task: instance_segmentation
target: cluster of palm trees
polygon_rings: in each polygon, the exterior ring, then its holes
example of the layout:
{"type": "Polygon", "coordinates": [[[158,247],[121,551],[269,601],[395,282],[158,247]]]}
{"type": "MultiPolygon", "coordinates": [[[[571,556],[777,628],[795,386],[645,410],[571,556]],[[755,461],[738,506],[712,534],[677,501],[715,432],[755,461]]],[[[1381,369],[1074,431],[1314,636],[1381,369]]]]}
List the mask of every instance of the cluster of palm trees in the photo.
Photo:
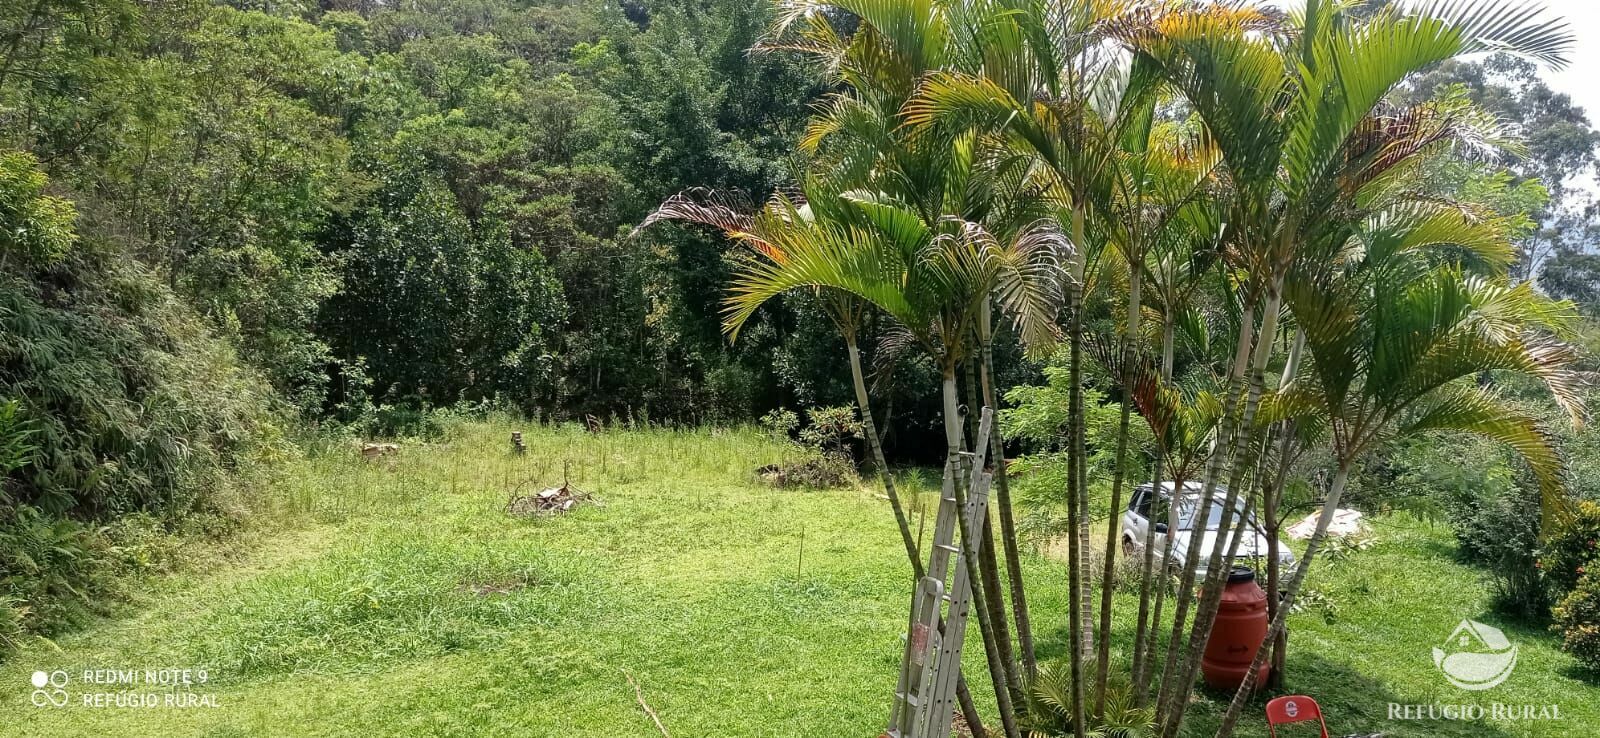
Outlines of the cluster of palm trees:
{"type": "MultiPolygon", "coordinates": [[[[1065,665],[1038,664],[1004,464],[997,465],[995,513],[1001,528],[973,561],[974,602],[1003,733],[1012,738],[1031,728],[1083,736],[1108,726],[1176,737],[1247,514],[1258,509],[1275,530],[1285,488],[1311,452],[1329,459],[1317,531],[1293,572],[1278,572],[1276,550],[1267,555],[1273,644],[1256,657],[1282,659],[1284,623],[1350,477],[1367,453],[1400,435],[1464,431],[1504,441],[1521,454],[1546,490],[1545,513],[1557,523],[1564,510],[1562,458],[1534,421],[1500,401],[1487,377],[1513,371],[1538,378],[1576,421],[1583,414],[1575,352],[1565,341],[1572,311],[1505,277],[1512,255],[1508,222],[1482,204],[1451,195],[1446,164],[1515,145],[1495,121],[1456,96],[1405,106],[1394,94],[1412,75],[1455,56],[1496,49],[1559,65],[1572,40],[1563,25],[1515,2],[1451,0],[1405,4],[1312,0],[1288,13],[1225,0],[785,0],[761,52],[797,52],[815,58],[834,85],[802,139],[796,188],[749,212],[694,190],[665,203],[655,217],[709,223],[743,244],[725,306],[731,336],[771,298],[798,289],[818,292],[845,340],[866,434],[915,575],[922,575],[917,541],[877,441],[858,340],[864,316],[876,311],[895,325],[885,343],[924,350],[940,370],[949,465],[969,439],[958,410],[961,374],[974,401],[996,406],[992,340],[1000,321],[1035,353],[1065,352],[1072,381],[1065,433],[1069,609],[1065,665]],[[1151,482],[1199,486],[1197,520],[1207,520],[1215,504],[1233,541],[1205,553],[1193,535],[1169,605],[1164,568],[1175,552],[1144,547],[1131,664],[1113,658],[1111,594],[1127,470],[1134,410],[1153,435],[1151,482]],[[1122,405],[1102,570],[1092,571],[1082,372],[1093,360],[1119,382],[1122,405]],[[1050,695],[1059,715],[1039,715],[1037,696],[1050,695]],[[1179,353],[1193,366],[1175,377],[1179,353]]],[[[1229,735],[1255,685],[1253,668],[1217,732],[1229,735]]],[[[962,690],[969,722],[979,725],[972,694],[962,690]]]]}

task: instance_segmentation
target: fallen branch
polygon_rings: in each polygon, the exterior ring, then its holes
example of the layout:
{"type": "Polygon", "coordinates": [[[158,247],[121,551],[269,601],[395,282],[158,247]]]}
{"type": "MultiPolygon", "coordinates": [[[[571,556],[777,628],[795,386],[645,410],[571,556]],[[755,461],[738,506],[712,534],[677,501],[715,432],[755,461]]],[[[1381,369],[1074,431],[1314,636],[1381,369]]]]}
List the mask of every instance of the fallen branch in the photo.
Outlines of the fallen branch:
{"type": "MultiPolygon", "coordinates": [[[[514,492],[505,507],[505,512],[512,515],[524,517],[533,517],[566,513],[579,504],[599,504],[592,494],[565,483],[560,487],[547,488],[536,494],[520,495],[514,492]]],[[[518,491],[524,486],[519,484],[518,491]]]]}
{"type": "Polygon", "coordinates": [[[646,702],[642,694],[642,690],[638,684],[627,670],[622,670],[629,684],[633,687],[636,696],[636,700],[645,713],[649,716],[664,738],[670,738],[670,734],[664,726],[657,714],[646,702]]]}

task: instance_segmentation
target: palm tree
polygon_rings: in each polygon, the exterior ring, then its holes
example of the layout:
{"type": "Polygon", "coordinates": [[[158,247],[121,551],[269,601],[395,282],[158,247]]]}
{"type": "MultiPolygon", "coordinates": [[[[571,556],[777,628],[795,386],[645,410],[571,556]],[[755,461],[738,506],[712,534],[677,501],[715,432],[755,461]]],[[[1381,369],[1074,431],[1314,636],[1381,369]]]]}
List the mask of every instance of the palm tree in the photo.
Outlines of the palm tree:
{"type": "MultiPolygon", "coordinates": [[[[844,89],[827,99],[802,140],[802,148],[839,192],[854,191],[867,223],[880,216],[890,242],[905,235],[891,210],[941,232],[933,237],[943,245],[966,243],[945,253],[949,256],[983,240],[1027,244],[1045,230],[1033,226],[1042,197],[1018,160],[967,130],[949,130],[933,135],[902,125],[900,110],[930,70],[970,64],[959,37],[970,27],[960,17],[971,8],[960,3],[843,1],[838,3],[802,2],[788,5],[761,49],[791,49],[817,58],[844,89]],[[839,33],[831,19],[850,14],[860,21],[851,33],[839,33]],[[983,225],[972,229],[954,225],[958,222],[983,225]]],[[[922,325],[906,323],[903,315],[894,315],[914,341],[928,348],[943,371],[984,350],[991,332],[987,289],[981,280],[970,284],[978,301],[965,300],[957,313],[936,310],[924,316],[922,325]]],[[[1021,677],[1016,673],[992,542],[980,552],[979,618],[1007,734],[1016,734],[1008,704],[1021,696],[1021,677]]],[[[1033,659],[1020,562],[1006,481],[1001,468],[998,492],[1002,533],[1025,662],[1031,670],[1033,659]]],[[[947,392],[946,422],[952,443],[959,423],[947,392]]],[[[958,257],[947,264],[965,270],[973,265],[958,257]]],[[[991,358],[984,364],[984,374],[993,378],[991,358]]],[[[992,379],[986,397],[993,400],[992,379]]]]}
{"type": "MultiPolygon", "coordinates": [[[[1094,643],[1083,543],[1088,540],[1081,378],[1085,294],[1101,254],[1120,253],[1128,260],[1131,293],[1148,268],[1145,219],[1118,219],[1118,206],[1151,201],[1127,156],[1127,133],[1148,125],[1149,100],[1164,83],[1177,90],[1221,156],[1216,175],[1227,193],[1208,220],[1222,264],[1224,322],[1237,330],[1220,369],[1212,447],[1198,476],[1202,519],[1224,481],[1223,529],[1231,527],[1245,476],[1261,465],[1269,426],[1256,419],[1264,398],[1274,414],[1307,382],[1279,380],[1279,398],[1266,391],[1268,366],[1280,352],[1280,324],[1311,333],[1287,292],[1332,254],[1366,218],[1414,200],[1412,175],[1423,162],[1479,135],[1473,117],[1434,103],[1394,109],[1384,99],[1411,74],[1441,60],[1491,46],[1558,61],[1566,40],[1561,28],[1504,3],[1443,1],[1406,11],[1390,8],[1356,19],[1340,1],[1312,0],[1289,18],[1231,4],[1087,2],[1025,3],[1008,0],[815,0],[790,4],[770,46],[798,49],[820,58],[847,88],[829,100],[803,142],[808,152],[826,159],[847,213],[806,248],[786,247],[782,264],[758,255],[729,304],[757,303],[786,288],[813,287],[845,292],[893,317],[933,356],[943,376],[948,453],[958,450],[961,424],[955,413],[955,368],[983,346],[989,295],[1036,337],[1048,334],[1048,322],[1018,306],[1046,307],[1064,281],[1073,388],[1069,411],[1069,630],[1074,732],[1084,734],[1083,666],[1094,643]],[[1071,244],[1067,279],[1053,280],[1041,252],[1060,253],[1071,244]],[[853,34],[839,34],[828,18],[841,9],[861,21],[853,34]],[[1030,216],[1042,206],[1054,215],[1042,227],[1030,216]]],[[[1222,589],[1225,552],[1215,546],[1199,596],[1193,593],[1199,541],[1194,539],[1179,589],[1157,713],[1164,735],[1176,735],[1222,589]],[[1180,648],[1191,607],[1195,610],[1186,650],[1180,648]]],[[[1004,721],[1008,659],[999,656],[993,619],[978,610],[1004,721]]],[[[1194,310],[1158,287],[1165,355],[1175,326],[1194,310]]],[[[1124,347],[1133,346],[1140,309],[1131,299],[1124,347]]],[[[1135,655],[1148,670],[1154,638],[1135,655]]],[[[749,318],[731,306],[730,324],[749,318]]],[[[1125,352],[1122,378],[1136,364],[1125,352]]]]}
{"type": "MultiPolygon", "coordinates": [[[[1134,389],[1139,365],[1144,285],[1148,255],[1175,239],[1188,244],[1194,236],[1195,211],[1206,212],[1212,171],[1218,160],[1214,149],[1192,136],[1186,127],[1172,124],[1153,125],[1155,97],[1143,98],[1149,112],[1148,122],[1129,126],[1123,133],[1113,176],[1111,243],[1125,258],[1127,269],[1127,310],[1123,329],[1121,358],[1104,362],[1121,381],[1122,398],[1110,500],[1101,588],[1099,632],[1111,632],[1112,597],[1121,529],[1122,486],[1125,480],[1134,389]]],[[[1100,638],[1096,662],[1095,714],[1102,715],[1110,664],[1110,638],[1100,638]]],[[[1146,551],[1140,619],[1135,641],[1134,672],[1139,672],[1143,632],[1148,614],[1149,576],[1153,550],[1146,551]]],[[[1162,461],[1157,453],[1157,476],[1162,461]]]]}
{"type": "MultiPolygon", "coordinates": [[[[1390,8],[1360,20],[1349,16],[1341,3],[1311,0],[1287,24],[1251,9],[1178,6],[1126,27],[1120,35],[1137,52],[1153,59],[1196,112],[1223,153],[1224,168],[1234,190],[1229,209],[1228,260],[1241,279],[1246,305],[1228,383],[1223,424],[1202,484],[1201,505],[1209,504],[1214,486],[1227,478],[1222,530],[1229,529],[1244,473],[1253,466],[1252,450],[1259,447],[1255,419],[1282,312],[1283,285],[1301,247],[1327,229],[1358,221],[1374,200],[1397,195],[1387,189],[1418,160],[1461,132],[1463,120],[1435,117],[1426,109],[1387,111],[1383,101],[1398,84],[1425,67],[1491,44],[1545,59],[1558,59],[1566,39],[1561,27],[1494,3],[1437,3],[1412,12],[1390,8]],[[1259,328],[1250,314],[1259,309],[1259,328]]],[[[1196,611],[1184,667],[1169,672],[1158,709],[1165,736],[1175,734],[1221,592],[1223,551],[1216,546],[1196,611]]],[[[1186,600],[1180,589],[1180,619],[1186,600]]]]}
{"type": "MultiPolygon", "coordinates": [[[[781,243],[792,238],[783,232],[800,232],[816,227],[817,211],[826,211],[837,202],[812,183],[810,198],[797,200],[784,195],[775,195],[755,214],[747,214],[723,197],[708,191],[694,191],[672,196],[635,229],[635,233],[663,220],[679,220],[717,228],[727,237],[771,259],[784,259],[781,243]]],[[[877,433],[861,360],[859,337],[867,303],[846,292],[828,290],[821,293],[822,307],[845,341],[857,405],[862,419],[865,440],[890,503],[914,576],[913,582],[923,576],[921,556],[877,433]]]]}
{"type": "MultiPolygon", "coordinates": [[[[1069,660],[1073,690],[1083,690],[1083,664],[1095,655],[1091,577],[1084,548],[1090,536],[1081,384],[1087,280],[1117,224],[1110,207],[1123,134],[1132,131],[1135,152],[1144,145],[1137,134],[1148,134],[1156,77],[1137,65],[1130,69],[1125,58],[1106,43],[1115,20],[1129,8],[1120,2],[995,3],[975,2],[962,7],[974,30],[962,40],[973,64],[930,73],[906,108],[907,123],[933,128],[989,130],[1035,161],[1035,170],[1050,179],[1049,195],[1060,205],[1057,217],[1076,248],[1068,269],[1066,310],[1070,382],[1067,468],[1069,597],[1075,604],[1068,614],[1069,633],[1075,641],[1069,660]]],[[[1084,735],[1086,724],[1081,693],[1073,704],[1075,735],[1084,735]]],[[[1102,649],[1101,675],[1109,651],[1102,649]]]]}
{"type": "MultiPolygon", "coordinates": [[[[1363,269],[1396,277],[1419,278],[1436,266],[1456,263],[1468,273],[1488,278],[1504,278],[1512,258],[1509,222],[1468,203],[1431,202],[1412,203],[1375,214],[1357,227],[1344,249],[1358,254],[1363,269]]],[[[1281,544],[1276,534],[1280,526],[1279,510],[1290,469],[1302,455],[1324,440],[1322,419],[1289,418],[1278,421],[1264,443],[1258,481],[1265,530],[1269,531],[1266,560],[1268,592],[1282,591],[1278,556],[1281,544]]],[[[1278,391],[1281,395],[1292,386],[1302,361],[1306,335],[1297,327],[1278,391]]],[[[1276,682],[1283,678],[1286,642],[1282,632],[1271,644],[1271,678],[1276,682]]],[[[1268,600],[1268,620],[1276,617],[1280,602],[1276,596],[1268,600]]],[[[1544,304],[1532,300],[1529,305],[1544,304]]]]}
{"type": "MultiPolygon", "coordinates": [[[[1058,254],[1066,248],[1065,239],[1044,222],[1004,244],[975,223],[948,217],[926,224],[909,205],[878,194],[855,193],[840,200],[841,219],[813,218],[805,228],[790,228],[763,234],[773,248],[759,249],[736,268],[726,303],[725,328],[733,334],[771,297],[793,289],[814,288],[844,293],[870,304],[895,320],[933,356],[941,372],[947,440],[947,480],[959,498],[966,492],[955,480],[962,434],[956,387],[956,371],[974,350],[975,322],[992,296],[1005,314],[1013,318],[1025,342],[1044,346],[1054,341],[1052,319],[1055,314],[1058,254]]],[[[975,604],[1004,721],[1008,721],[1009,689],[1006,664],[1001,663],[980,590],[974,588],[975,604]]],[[[980,582],[975,548],[965,559],[972,582],[980,582]]],[[[963,527],[962,536],[970,545],[972,532],[963,527]]]]}
{"type": "MultiPolygon", "coordinates": [[[[1420,434],[1470,433],[1505,443],[1522,456],[1539,481],[1544,499],[1543,511],[1553,522],[1565,513],[1564,462],[1549,437],[1533,418],[1506,404],[1476,380],[1484,372],[1511,371],[1539,378],[1576,423],[1582,416],[1581,373],[1573,368],[1578,352],[1541,328],[1560,328],[1562,307],[1547,302],[1528,289],[1509,287],[1501,280],[1466,275],[1456,266],[1446,264],[1418,276],[1407,271],[1360,270],[1352,276],[1330,268],[1293,281],[1288,299],[1304,330],[1311,367],[1304,381],[1297,381],[1277,403],[1283,417],[1308,416],[1327,423],[1336,465],[1315,533],[1288,584],[1283,603],[1269,625],[1269,640],[1283,631],[1288,613],[1324,538],[1347,481],[1365,453],[1394,438],[1420,434]],[[1358,293],[1372,295],[1366,310],[1355,310],[1351,301],[1358,293]]],[[[1262,648],[1233,700],[1217,734],[1221,738],[1230,734],[1254,686],[1254,678],[1269,649],[1262,648]]]]}
{"type": "MultiPolygon", "coordinates": [[[[1157,442],[1152,489],[1161,489],[1163,475],[1177,490],[1196,477],[1209,452],[1205,445],[1222,413],[1220,399],[1210,392],[1184,392],[1173,386],[1177,332],[1180,324],[1192,345],[1208,344],[1204,321],[1192,298],[1207,284],[1216,263],[1221,221],[1216,193],[1196,191],[1184,199],[1149,244],[1143,266],[1150,289],[1151,306],[1160,317],[1159,369],[1140,372],[1130,396],[1151,428],[1157,442]]],[[[1135,634],[1133,663],[1135,698],[1145,700],[1156,640],[1153,631],[1160,620],[1166,587],[1153,588],[1155,549],[1146,545],[1141,570],[1140,604],[1135,634]]],[[[1192,158],[1208,174],[1215,170],[1217,154],[1212,146],[1201,146],[1192,158]]],[[[1173,539],[1168,536],[1159,559],[1170,567],[1173,539]]],[[[1154,540],[1158,519],[1151,515],[1144,540],[1154,540]]],[[[1176,508],[1169,509],[1168,530],[1176,529],[1176,508]]]]}

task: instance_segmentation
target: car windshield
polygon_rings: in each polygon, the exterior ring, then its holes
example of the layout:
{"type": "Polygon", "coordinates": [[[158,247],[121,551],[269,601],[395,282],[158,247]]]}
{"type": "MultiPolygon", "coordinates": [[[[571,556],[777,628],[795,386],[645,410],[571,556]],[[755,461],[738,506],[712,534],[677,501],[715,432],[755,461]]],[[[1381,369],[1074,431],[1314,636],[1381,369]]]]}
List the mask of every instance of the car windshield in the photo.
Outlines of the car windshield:
{"type": "MultiPolygon", "coordinates": [[[[1196,506],[1199,501],[1199,495],[1184,497],[1180,503],[1179,514],[1179,530],[1191,530],[1195,529],[1194,520],[1197,514],[1196,506]]],[[[1217,500],[1211,505],[1204,530],[1216,530],[1220,528],[1223,509],[1222,500],[1217,500]]],[[[1236,501],[1236,510],[1242,510],[1242,501],[1236,501]]]]}

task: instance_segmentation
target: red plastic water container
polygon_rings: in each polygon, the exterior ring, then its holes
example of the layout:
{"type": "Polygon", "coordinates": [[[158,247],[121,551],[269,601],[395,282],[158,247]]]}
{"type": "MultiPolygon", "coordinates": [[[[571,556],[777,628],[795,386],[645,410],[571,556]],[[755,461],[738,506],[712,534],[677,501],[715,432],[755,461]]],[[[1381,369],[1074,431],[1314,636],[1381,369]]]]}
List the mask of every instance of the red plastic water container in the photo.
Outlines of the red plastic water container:
{"type": "MultiPolygon", "coordinates": [[[[1205,683],[1216,689],[1237,689],[1243,682],[1250,665],[1264,641],[1268,630],[1267,595],[1255,581],[1255,573],[1249,569],[1240,567],[1231,570],[1201,663],[1205,683]]],[[[1257,684],[1265,684],[1270,668],[1265,662],[1258,675],[1257,684]]]]}

